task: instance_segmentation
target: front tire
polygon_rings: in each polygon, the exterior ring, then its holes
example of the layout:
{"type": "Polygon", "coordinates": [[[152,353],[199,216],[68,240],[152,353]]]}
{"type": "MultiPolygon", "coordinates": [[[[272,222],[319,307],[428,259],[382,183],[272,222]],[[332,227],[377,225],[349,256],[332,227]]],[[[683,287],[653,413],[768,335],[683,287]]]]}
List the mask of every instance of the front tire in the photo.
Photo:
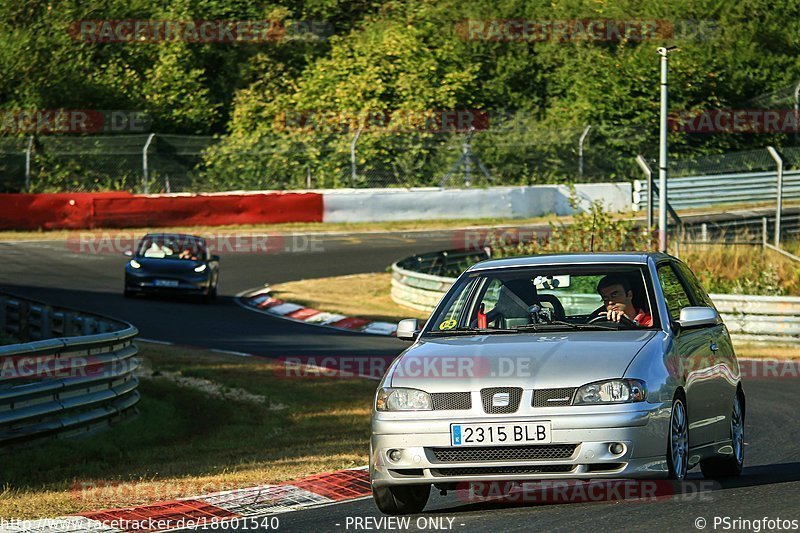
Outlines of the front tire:
{"type": "Polygon", "coordinates": [[[373,487],[373,498],[379,510],[384,514],[391,515],[418,514],[423,510],[428,501],[431,487],[430,483],[425,485],[398,486],[396,487],[373,487]]]}
{"type": "Polygon", "coordinates": [[[731,445],[733,449],[733,454],[728,457],[708,459],[700,463],[701,469],[705,478],[714,479],[726,478],[739,476],[743,470],[744,456],[744,408],[741,394],[738,390],[733,405],[731,417],[731,445]]]}
{"type": "Polygon", "coordinates": [[[688,471],[689,443],[688,420],[685,399],[682,394],[678,394],[673,401],[670,423],[667,447],[667,453],[668,475],[669,479],[680,481],[684,479],[688,471]]]}

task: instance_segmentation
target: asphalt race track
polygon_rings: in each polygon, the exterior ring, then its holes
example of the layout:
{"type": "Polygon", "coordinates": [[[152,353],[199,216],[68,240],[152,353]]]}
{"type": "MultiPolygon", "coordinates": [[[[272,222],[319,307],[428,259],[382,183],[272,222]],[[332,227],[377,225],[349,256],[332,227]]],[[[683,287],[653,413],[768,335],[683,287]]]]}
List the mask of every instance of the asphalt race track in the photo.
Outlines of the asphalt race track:
{"type": "MultiPolygon", "coordinates": [[[[123,266],[127,259],[118,253],[94,254],[80,253],[62,241],[0,243],[0,289],[57,304],[89,310],[128,320],[139,328],[143,338],[277,357],[283,355],[396,354],[407,344],[392,338],[346,333],[289,322],[244,310],[235,304],[234,296],[243,290],[269,283],[344,274],[383,271],[392,261],[408,255],[452,247],[453,233],[446,231],[317,236],[314,251],[262,254],[222,253],[220,297],[213,305],[163,299],[125,299],[122,295],[123,266]]],[[[425,513],[411,518],[408,530],[473,531],[592,531],[596,530],[677,531],[751,531],[800,528],[800,423],[796,412],[800,399],[800,378],[760,377],[747,380],[746,469],[741,478],[721,484],[704,480],[696,468],[684,486],[657,500],[588,501],[545,503],[529,500],[522,503],[473,503],[461,492],[442,497],[433,492],[425,513]],[[766,519],[796,521],[779,524],[762,522],[766,519]],[[736,523],[735,518],[761,522],[754,524],[736,523]]],[[[398,522],[385,523],[370,498],[313,509],[280,514],[280,531],[375,531],[398,522]]]]}

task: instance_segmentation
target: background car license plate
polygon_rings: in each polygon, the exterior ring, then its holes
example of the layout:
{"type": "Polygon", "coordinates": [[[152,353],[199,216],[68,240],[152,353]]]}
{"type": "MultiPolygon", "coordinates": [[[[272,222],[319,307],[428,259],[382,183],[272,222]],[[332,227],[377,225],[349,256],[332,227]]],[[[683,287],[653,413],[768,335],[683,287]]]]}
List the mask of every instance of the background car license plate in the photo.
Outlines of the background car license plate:
{"type": "Polygon", "coordinates": [[[155,280],[155,286],[166,287],[178,287],[179,283],[177,280],[160,280],[159,279],[155,280]]]}
{"type": "Polygon", "coordinates": [[[515,423],[514,422],[504,423],[456,424],[451,424],[451,446],[507,445],[551,443],[551,421],[515,423]]]}

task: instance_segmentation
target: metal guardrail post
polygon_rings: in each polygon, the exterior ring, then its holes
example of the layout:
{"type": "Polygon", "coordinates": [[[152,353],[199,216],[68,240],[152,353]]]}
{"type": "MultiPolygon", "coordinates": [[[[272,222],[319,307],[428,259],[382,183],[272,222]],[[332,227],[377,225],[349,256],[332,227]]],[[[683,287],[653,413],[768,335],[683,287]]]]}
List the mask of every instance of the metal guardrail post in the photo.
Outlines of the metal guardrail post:
{"type": "Polygon", "coordinates": [[[767,149],[777,165],[776,215],[774,243],[775,247],[780,247],[780,241],[781,219],[782,211],[783,189],[783,160],[773,146],[768,146],[767,149]]]}
{"type": "Polygon", "coordinates": [[[156,134],[152,133],[148,137],[146,142],[143,148],[142,154],[143,172],[143,185],[142,189],[144,194],[149,194],[149,180],[148,157],[148,150],[151,143],[156,134]]]}

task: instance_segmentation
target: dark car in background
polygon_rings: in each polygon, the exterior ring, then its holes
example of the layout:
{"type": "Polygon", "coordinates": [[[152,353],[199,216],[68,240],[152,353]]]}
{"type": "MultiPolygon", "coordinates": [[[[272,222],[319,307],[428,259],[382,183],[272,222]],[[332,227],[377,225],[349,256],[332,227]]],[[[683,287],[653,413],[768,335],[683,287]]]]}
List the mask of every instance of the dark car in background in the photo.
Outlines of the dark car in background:
{"type": "Polygon", "coordinates": [[[132,258],[126,263],[124,293],[127,298],[140,293],[183,294],[200,296],[206,301],[211,301],[216,297],[219,278],[219,257],[211,254],[204,238],[185,234],[163,234],[148,234],[139,243],[135,251],[125,253],[132,258]]]}

